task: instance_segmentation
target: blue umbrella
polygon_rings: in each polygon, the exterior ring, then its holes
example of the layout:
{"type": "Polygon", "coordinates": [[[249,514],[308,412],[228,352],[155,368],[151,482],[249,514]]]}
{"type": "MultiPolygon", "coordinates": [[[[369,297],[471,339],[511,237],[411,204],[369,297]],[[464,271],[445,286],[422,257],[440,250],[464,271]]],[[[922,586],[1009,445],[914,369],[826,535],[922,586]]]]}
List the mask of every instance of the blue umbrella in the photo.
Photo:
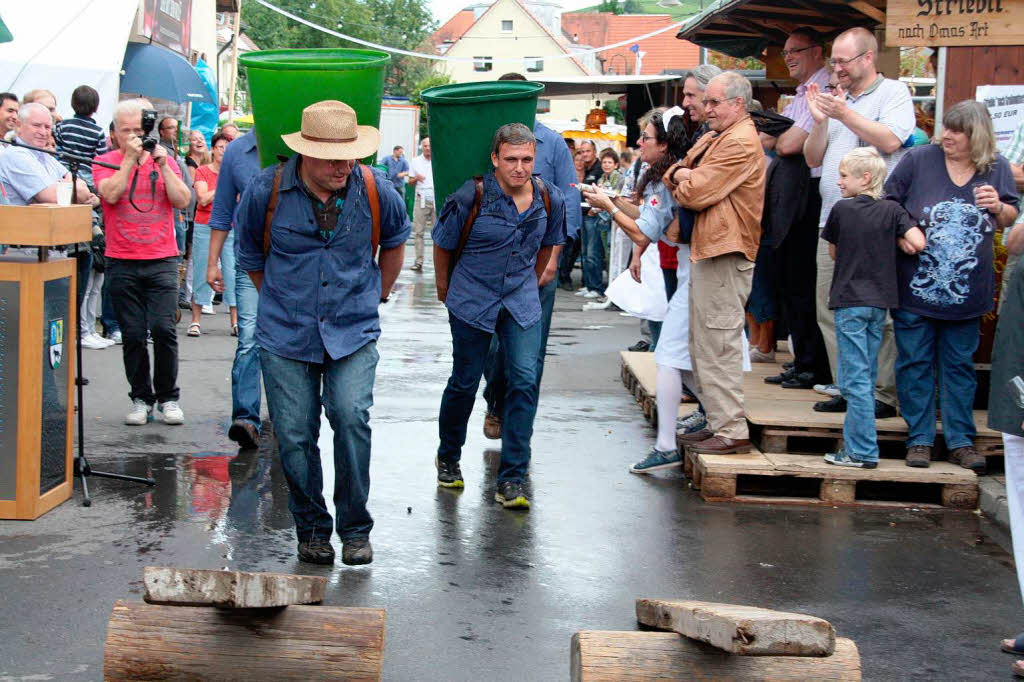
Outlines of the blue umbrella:
{"type": "Polygon", "coordinates": [[[123,63],[120,87],[121,92],[135,93],[180,103],[189,102],[202,102],[216,104],[202,80],[191,64],[181,56],[157,45],[130,42],[127,46],[123,63]]]}

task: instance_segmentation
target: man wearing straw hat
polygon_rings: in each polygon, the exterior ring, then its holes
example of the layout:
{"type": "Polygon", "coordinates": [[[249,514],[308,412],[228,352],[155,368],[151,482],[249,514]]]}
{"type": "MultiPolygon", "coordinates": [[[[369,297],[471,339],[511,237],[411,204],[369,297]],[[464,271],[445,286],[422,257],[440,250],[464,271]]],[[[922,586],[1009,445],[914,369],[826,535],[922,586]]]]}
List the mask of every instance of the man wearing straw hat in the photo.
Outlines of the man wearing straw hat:
{"type": "Polygon", "coordinates": [[[334,433],[333,449],[335,476],[333,498],[337,513],[336,527],[343,544],[342,561],[350,566],[373,561],[369,535],[374,523],[367,509],[371,439],[369,416],[377,360],[376,341],[380,334],[378,305],[385,300],[401,268],[404,245],[410,231],[404,203],[385,176],[356,162],[376,152],[381,137],[377,128],[358,124],[354,109],[339,101],[322,101],[303,109],[301,130],[281,137],[295,153],[286,163],[261,171],[243,192],[236,219],[239,243],[238,263],[260,291],[256,335],[270,416],[275,426],[283,468],[290,490],[289,506],[295,520],[300,561],[332,565],[335,556],[330,541],[335,526],[325,503],[318,442],[321,408],[325,410],[334,433]]]}

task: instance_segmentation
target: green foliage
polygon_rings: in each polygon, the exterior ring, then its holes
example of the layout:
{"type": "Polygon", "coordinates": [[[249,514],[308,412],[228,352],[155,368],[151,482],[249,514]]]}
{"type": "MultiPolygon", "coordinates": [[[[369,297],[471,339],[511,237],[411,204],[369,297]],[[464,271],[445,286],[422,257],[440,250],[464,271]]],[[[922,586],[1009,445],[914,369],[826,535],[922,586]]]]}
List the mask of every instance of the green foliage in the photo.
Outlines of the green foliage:
{"type": "MultiPolygon", "coordinates": [[[[388,46],[416,51],[437,27],[426,0],[283,0],[276,0],[279,7],[315,24],[362,39],[388,46]]],[[[364,48],[359,44],[338,38],[296,22],[250,0],[243,0],[242,14],[248,36],[262,49],[286,49],[331,47],[364,48]]],[[[393,54],[385,81],[385,94],[407,96],[429,66],[420,59],[393,54]]]]}
{"type": "Polygon", "coordinates": [[[640,14],[644,13],[639,0],[625,0],[622,6],[622,12],[626,14],[640,14]]]}
{"type": "Polygon", "coordinates": [[[419,132],[421,137],[428,135],[428,122],[429,110],[421,96],[422,91],[431,87],[450,84],[452,81],[449,75],[434,71],[429,71],[418,81],[414,85],[410,95],[411,103],[421,107],[420,124],[420,128],[419,132]]]}
{"type": "Polygon", "coordinates": [[[609,117],[614,117],[617,124],[624,124],[624,115],[621,108],[618,99],[610,99],[605,101],[602,107],[609,117]]]}
{"type": "Polygon", "coordinates": [[[714,51],[710,50],[707,53],[709,63],[717,66],[725,70],[759,70],[765,68],[765,64],[755,57],[741,58],[737,58],[714,51]]]}

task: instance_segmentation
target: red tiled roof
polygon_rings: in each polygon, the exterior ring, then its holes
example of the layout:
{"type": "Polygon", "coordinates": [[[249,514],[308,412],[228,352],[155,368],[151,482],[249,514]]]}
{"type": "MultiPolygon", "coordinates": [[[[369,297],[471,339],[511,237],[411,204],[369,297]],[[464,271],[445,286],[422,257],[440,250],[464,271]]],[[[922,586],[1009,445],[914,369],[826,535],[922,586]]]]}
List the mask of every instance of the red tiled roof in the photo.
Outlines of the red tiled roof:
{"type": "Polygon", "coordinates": [[[475,22],[474,15],[474,11],[470,9],[463,9],[458,12],[450,19],[432,34],[429,40],[432,45],[436,48],[445,43],[455,43],[475,22]]]}
{"type": "MultiPolygon", "coordinates": [[[[562,18],[562,31],[577,43],[596,47],[616,43],[638,35],[642,35],[676,22],[670,15],[617,15],[610,13],[563,13],[562,18]]],[[[675,39],[676,30],[669,30],[655,36],[639,41],[640,50],[646,53],[642,61],[641,74],[658,74],[667,69],[681,69],[690,68],[699,64],[699,47],[691,42],[675,39]]],[[[637,56],[629,50],[630,44],[608,50],[603,51],[597,56],[604,60],[604,72],[628,75],[634,75],[637,56]]]]}

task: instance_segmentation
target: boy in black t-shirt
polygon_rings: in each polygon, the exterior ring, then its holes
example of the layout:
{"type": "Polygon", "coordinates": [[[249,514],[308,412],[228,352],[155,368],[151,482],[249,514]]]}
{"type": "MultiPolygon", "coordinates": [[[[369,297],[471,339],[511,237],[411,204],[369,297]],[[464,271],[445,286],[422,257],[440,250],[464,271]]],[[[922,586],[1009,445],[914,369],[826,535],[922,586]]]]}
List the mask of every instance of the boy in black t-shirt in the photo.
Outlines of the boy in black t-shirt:
{"type": "Polygon", "coordinates": [[[877,360],[887,309],[898,307],[897,270],[897,247],[912,255],[925,248],[925,236],[898,202],[880,199],[887,166],[875,149],[864,146],[849,152],[840,163],[838,185],[844,198],[832,208],[821,237],[830,243],[830,255],[836,261],[828,306],[834,310],[838,350],[837,382],[848,405],[844,423],[844,449],[825,455],[826,462],[840,466],[876,468],[879,456],[875,420],[874,387],[877,374],[877,360]]]}

